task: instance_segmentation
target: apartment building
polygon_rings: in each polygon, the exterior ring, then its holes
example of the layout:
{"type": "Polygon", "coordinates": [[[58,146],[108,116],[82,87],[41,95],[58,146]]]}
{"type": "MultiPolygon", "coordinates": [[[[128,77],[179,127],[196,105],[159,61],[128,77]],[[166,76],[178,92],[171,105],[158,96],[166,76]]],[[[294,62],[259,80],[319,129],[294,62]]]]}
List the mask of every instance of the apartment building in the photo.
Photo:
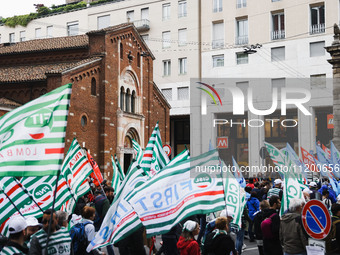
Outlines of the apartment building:
{"type": "Polygon", "coordinates": [[[56,14],[33,20],[25,27],[17,26],[13,28],[4,25],[0,26],[0,43],[13,43],[33,39],[80,35],[95,30],[127,22],[134,23],[138,31],[151,50],[155,57],[154,64],[154,81],[163,93],[171,106],[171,127],[172,137],[171,142],[174,154],[181,152],[185,145],[190,146],[189,102],[189,90],[190,78],[199,76],[200,59],[199,32],[199,1],[175,0],[147,0],[143,1],[137,0],[123,0],[96,5],[89,5],[85,8],[65,13],[56,14]]]}
{"type": "MultiPolygon", "coordinates": [[[[308,150],[315,150],[315,142],[318,140],[327,145],[332,137],[332,130],[328,128],[327,122],[332,114],[332,82],[326,82],[326,78],[332,78],[332,66],[326,61],[331,57],[323,47],[333,44],[333,23],[339,23],[339,1],[329,0],[320,1],[272,0],[260,0],[256,1],[238,0],[231,1],[219,0],[206,1],[201,15],[202,23],[202,51],[202,78],[239,78],[233,85],[245,91],[250,87],[259,94],[266,95],[270,98],[273,88],[281,89],[286,87],[289,78],[296,78],[300,80],[311,79],[309,89],[312,93],[312,98],[308,106],[313,115],[307,117],[295,108],[291,108],[286,116],[281,116],[279,109],[270,116],[280,119],[284,118],[298,120],[299,124],[296,128],[287,130],[277,125],[273,127],[267,124],[262,128],[236,127],[232,128],[228,126],[218,128],[204,127],[205,122],[211,123],[211,119],[231,117],[235,118],[239,121],[255,119],[264,120],[267,116],[257,116],[251,113],[248,108],[244,116],[234,116],[232,112],[232,105],[226,110],[221,111],[212,104],[208,105],[208,110],[210,117],[204,116],[199,120],[192,118],[191,125],[202,127],[200,132],[191,132],[191,138],[196,137],[191,146],[199,151],[191,151],[194,155],[207,150],[210,141],[217,146],[216,137],[229,137],[229,148],[222,149],[221,153],[229,163],[233,155],[237,161],[252,165],[259,165],[262,161],[259,152],[265,141],[272,143],[282,149],[288,141],[299,152],[301,146],[308,150]],[[249,83],[248,78],[266,78],[271,80],[271,85],[255,86],[249,83]],[[205,133],[204,137],[198,133],[205,133]]],[[[232,99],[226,92],[225,99],[232,99]]]]}

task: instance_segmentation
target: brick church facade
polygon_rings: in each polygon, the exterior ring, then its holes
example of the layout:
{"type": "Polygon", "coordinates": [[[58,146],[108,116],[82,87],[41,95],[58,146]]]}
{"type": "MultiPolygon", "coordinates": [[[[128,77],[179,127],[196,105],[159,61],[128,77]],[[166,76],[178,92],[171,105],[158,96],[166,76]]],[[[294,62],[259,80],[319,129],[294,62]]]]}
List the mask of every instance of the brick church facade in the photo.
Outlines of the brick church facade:
{"type": "Polygon", "coordinates": [[[121,164],[126,170],[133,156],[132,138],[139,142],[144,149],[154,126],[158,120],[162,137],[163,145],[170,142],[170,119],[169,114],[170,106],[156,85],[153,81],[153,63],[154,57],[145,43],[132,24],[123,24],[116,26],[89,32],[84,35],[33,40],[12,44],[0,44],[0,110],[1,114],[17,106],[28,102],[51,90],[68,83],[73,83],[66,135],[66,152],[75,136],[81,145],[88,149],[109,181],[112,177],[111,154],[117,154],[121,164]]]}

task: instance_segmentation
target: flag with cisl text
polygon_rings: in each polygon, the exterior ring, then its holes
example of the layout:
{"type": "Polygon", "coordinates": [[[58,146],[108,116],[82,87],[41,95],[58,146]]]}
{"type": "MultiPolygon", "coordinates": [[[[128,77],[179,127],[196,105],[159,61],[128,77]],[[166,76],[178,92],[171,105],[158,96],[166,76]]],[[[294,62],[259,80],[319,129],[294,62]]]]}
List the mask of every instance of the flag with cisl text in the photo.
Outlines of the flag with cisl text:
{"type": "Polygon", "coordinates": [[[184,219],[192,215],[205,214],[225,209],[224,190],[222,179],[220,174],[212,173],[209,169],[217,169],[219,164],[218,150],[213,150],[196,157],[185,160],[171,166],[166,167],[152,178],[137,188],[129,196],[127,200],[135,210],[146,229],[147,236],[152,236],[162,234],[168,232],[171,228],[184,219]]]}
{"type": "Polygon", "coordinates": [[[72,84],[67,84],[56,89],[28,103],[9,112],[0,118],[0,176],[37,176],[56,175],[61,166],[64,155],[64,151],[65,135],[72,84]]]}

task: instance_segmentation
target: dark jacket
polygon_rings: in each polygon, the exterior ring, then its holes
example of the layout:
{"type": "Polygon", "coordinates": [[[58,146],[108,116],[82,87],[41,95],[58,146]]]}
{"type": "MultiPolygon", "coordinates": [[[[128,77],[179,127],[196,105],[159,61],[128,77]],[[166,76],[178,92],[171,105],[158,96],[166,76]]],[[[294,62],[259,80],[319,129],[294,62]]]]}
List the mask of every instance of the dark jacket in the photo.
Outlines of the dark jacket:
{"type": "Polygon", "coordinates": [[[265,209],[263,212],[264,219],[269,218],[272,214],[277,213],[272,217],[272,221],[271,230],[273,235],[273,239],[263,239],[263,246],[264,254],[267,255],[282,255],[283,253],[279,237],[280,225],[280,219],[279,215],[276,210],[272,209],[265,209]]]}
{"type": "Polygon", "coordinates": [[[205,243],[203,254],[204,255],[214,254],[215,255],[230,255],[231,252],[235,255],[237,254],[235,247],[234,241],[231,239],[230,235],[225,235],[227,234],[223,233],[216,235],[216,231],[209,233],[206,238],[205,243]]]}
{"type": "Polygon", "coordinates": [[[264,217],[264,213],[263,211],[259,211],[255,216],[253,221],[254,227],[254,231],[256,239],[257,240],[261,240],[263,239],[262,235],[261,224],[264,219],[265,219],[264,217]]]}
{"type": "Polygon", "coordinates": [[[28,248],[26,247],[24,247],[17,243],[16,242],[8,241],[6,245],[5,244],[4,248],[7,247],[13,247],[19,250],[22,253],[14,253],[19,255],[24,254],[28,254],[29,252],[28,248]]]}
{"type": "Polygon", "coordinates": [[[308,244],[308,239],[306,234],[303,228],[300,214],[296,213],[286,213],[282,218],[280,228],[280,237],[281,243],[284,248],[284,252],[294,254],[306,252],[306,247],[308,244]]]}
{"type": "Polygon", "coordinates": [[[103,195],[98,195],[97,197],[96,195],[95,201],[96,217],[94,221],[95,230],[97,231],[99,230],[105,216],[110,206],[109,200],[103,195]]]}

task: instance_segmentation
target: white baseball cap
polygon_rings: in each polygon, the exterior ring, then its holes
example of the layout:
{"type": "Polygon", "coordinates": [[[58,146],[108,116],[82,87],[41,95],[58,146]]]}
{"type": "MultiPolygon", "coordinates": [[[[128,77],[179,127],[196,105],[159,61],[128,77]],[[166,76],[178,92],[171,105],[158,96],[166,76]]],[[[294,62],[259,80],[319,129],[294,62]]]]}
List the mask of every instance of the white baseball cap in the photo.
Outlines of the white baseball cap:
{"type": "Polygon", "coordinates": [[[26,219],[27,227],[42,226],[35,217],[30,217],[26,219]]]}
{"type": "Polygon", "coordinates": [[[17,216],[11,219],[10,218],[9,225],[9,233],[12,234],[18,233],[22,231],[27,228],[27,224],[25,219],[24,218],[20,216],[17,216]]]}
{"type": "Polygon", "coordinates": [[[314,193],[307,187],[303,189],[303,192],[310,193],[308,194],[314,193]]]}
{"type": "Polygon", "coordinates": [[[317,187],[317,186],[316,182],[313,182],[313,181],[309,183],[309,186],[313,187],[317,187]]]}
{"type": "Polygon", "coordinates": [[[275,185],[280,184],[282,184],[282,180],[280,179],[275,179],[274,182],[275,185]]]}

